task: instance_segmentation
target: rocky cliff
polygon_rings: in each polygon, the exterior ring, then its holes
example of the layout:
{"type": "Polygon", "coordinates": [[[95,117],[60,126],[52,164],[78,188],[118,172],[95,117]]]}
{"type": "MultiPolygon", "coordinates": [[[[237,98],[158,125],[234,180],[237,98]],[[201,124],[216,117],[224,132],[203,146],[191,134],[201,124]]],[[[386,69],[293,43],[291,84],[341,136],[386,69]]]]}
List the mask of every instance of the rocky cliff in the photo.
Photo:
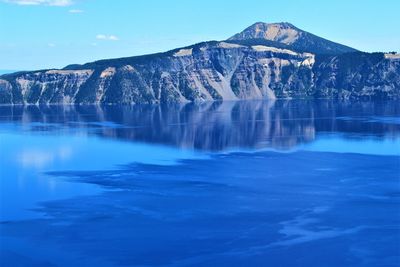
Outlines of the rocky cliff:
{"type": "Polygon", "coordinates": [[[45,104],[52,103],[75,104],[91,104],[95,103],[114,104],[154,103],[272,98],[400,98],[400,59],[397,55],[378,53],[365,53],[324,39],[300,30],[288,23],[263,24],[256,23],[241,33],[235,35],[226,41],[211,41],[152,55],[98,61],[81,65],[71,65],[61,70],[48,70],[16,73],[0,76],[0,104],[45,104]]]}

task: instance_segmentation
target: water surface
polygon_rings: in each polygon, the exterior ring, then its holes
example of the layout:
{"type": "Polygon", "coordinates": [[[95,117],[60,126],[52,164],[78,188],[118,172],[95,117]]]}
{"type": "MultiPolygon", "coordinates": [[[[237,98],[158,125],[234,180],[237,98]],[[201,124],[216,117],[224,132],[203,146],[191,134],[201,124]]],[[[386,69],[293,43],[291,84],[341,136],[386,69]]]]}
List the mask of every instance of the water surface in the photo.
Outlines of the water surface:
{"type": "Polygon", "coordinates": [[[0,264],[6,266],[398,266],[400,262],[399,174],[400,170],[400,102],[270,101],[235,102],[158,106],[26,106],[0,106],[0,236],[0,264]]]}

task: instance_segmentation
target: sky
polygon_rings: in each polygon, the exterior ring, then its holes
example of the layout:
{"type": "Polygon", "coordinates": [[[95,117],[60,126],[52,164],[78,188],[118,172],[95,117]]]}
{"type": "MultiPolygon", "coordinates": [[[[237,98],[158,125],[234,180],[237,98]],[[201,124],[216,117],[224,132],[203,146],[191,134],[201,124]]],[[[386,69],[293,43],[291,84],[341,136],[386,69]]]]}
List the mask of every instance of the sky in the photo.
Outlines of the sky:
{"type": "Polygon", "coordinates": [[[26,70],[56,68],[61,68],[69,64],[83,63],[101,59],[131,56],[161,52],[207,40],[223,40],[256,22],[290,22],[299,28],[333,41],[348,45],[363,51],[400,51],[400,20],[398,15],[400,8],[400,1],[396,0],[273,0],[185,0],[18,0],[0,0],[0,70],[26,70]]]}

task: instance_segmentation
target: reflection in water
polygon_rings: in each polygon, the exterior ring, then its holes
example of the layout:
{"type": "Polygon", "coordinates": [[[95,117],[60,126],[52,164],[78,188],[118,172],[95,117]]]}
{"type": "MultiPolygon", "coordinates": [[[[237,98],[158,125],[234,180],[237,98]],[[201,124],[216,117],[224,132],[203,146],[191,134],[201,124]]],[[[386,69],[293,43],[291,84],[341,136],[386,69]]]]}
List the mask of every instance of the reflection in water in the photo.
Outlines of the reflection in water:
{"type": "Polygon", "coordinates": [[[295,266],[399,266],[400,218],[398,208],[400,204],[399,175],[400,106],[398,102],[341,102],[305,101],[257,101],[193,104],[169,106],[28,106],[0,107],[0,266],[295,266]]]}
{"type": "Polygon", "coordinates": [[[285,149],[313,141],[318,133],[329,133],[342,134],[347,138],[383,137],[388,138],[397,138],[400,133],[400,105],[396,102],[343,102],[337,103],[330,101],[305,101],[256,101],[192,104],[169,106],[153,106],[149,105],[137,106],[56,106],[0,107],[0,123],[22,122],[23,130],[32,131],[48,131],[65,132],[79,130],[88,133],[116,139],[163,144],[184,148],[215,151],[233,148],[266,148],[285,149]]]}

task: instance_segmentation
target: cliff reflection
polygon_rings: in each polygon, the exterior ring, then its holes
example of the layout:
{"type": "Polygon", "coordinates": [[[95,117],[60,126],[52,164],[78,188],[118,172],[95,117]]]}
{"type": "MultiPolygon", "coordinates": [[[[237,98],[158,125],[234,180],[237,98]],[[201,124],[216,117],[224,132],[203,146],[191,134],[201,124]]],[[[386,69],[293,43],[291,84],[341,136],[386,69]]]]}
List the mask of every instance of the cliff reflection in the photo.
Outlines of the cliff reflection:
{"type": "Polygon", "coordinates": [[[55,133],[76,130],[109,138],[115,138],[126,141],[147,142],[204,150],[221,150],[239,147],[244,148],[263,148],[288,149],[300,144],[312,141],[320,134],[342,134],[346,138],[358,138],[367,136],[377,138],[398,138],[400,134],[400,106],[398,102],[353,102],[313,101],[299,100],[301,101],[252,101],[177,105],[169,106],[153,106],[149,105],[135,106],[24,106],[0,106],[0,123],[14,123],[19,124],[27,131],[51,131],[55,133]]]}

